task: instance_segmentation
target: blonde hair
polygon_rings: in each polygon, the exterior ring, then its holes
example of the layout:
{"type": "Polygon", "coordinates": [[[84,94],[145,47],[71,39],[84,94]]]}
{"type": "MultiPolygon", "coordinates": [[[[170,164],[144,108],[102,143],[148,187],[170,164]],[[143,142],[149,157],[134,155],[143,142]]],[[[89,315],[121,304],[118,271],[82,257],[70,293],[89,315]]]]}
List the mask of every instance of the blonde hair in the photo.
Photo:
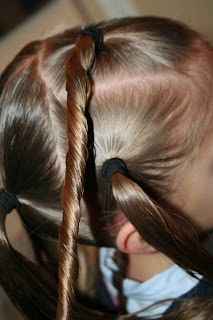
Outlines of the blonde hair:
{"type": "MultiPolygon", "coordinates": [[[[7,69],[1,79],[1,143],[3,150],[0,160],[2,171],[0,179],[3,186],[17,195],[22,205],[21,216],[25,223],[33,227],[37,223],[37,219],[50,220],[54,224],[42,231],[47,235],[53,235],[61,211],[60,194],[62,187],[63,219],[60,229],[59,292],[57,319],[64,320],[70,318],[75,310],[75,298],[76,280],[78,273],[77,244],[81,214],[80,203],[86,182],[85,193],[88,203],[93,202],[86,196],[92,184],[98,199],[97,205],[100,209],[99,215],[87,221],[91,228],[89,235],[101,241],[101,235],[91,223],[97,218],[96,225],[100,224],[103,213],[118,207],[135,227],[145,240],[168,256],[193,275],[195,270],[213,281],[213,259],[202,247],[197,240],[179,227],[177,219],[163,207],[161,200],[166,198],[166,194],[174,190],[186,167],[198,151],[209,124],[212,104],[213,70],[212,54],[213,50],[197,33],[178,23],[162,18],[145,17],[114,20],[97,24],[104,40],[102,49],[96,54],[95,45],[91,37],[87,35],[78,35],[81,28],[76,28],[39,42],[35,42],[26,47],[15,59],[7,69]],[[113,175],[111,185],[102,175],[102,166],[105,160],[115,157],[121,158],[127,165],[128,177],[118,173],[113,175]],[[91,173],[84,177],[88,157],[87,144],[88,129],[87,118],[90,132],[89,148],[90,154],[88,164],[92,163],[91,173]],[[64,160],[68,142],[65,183],[63,174],[65,167],[64,160]],[[65,115],[67,105],[67,141],[65,115]],[[91,151],[91,144],[94,149],[94,155],[91,151]],[[65,90],[65,72],[67,96],[65,90]]],[[[45,308],[37,311],[40,319],[54,319],[45,308]]],[[[30,319],[30,311],[22,300],[16,304],[30,319]]],[[[13,283],[9,290],[15,304],[17,299],[13,283]]],[[[22,282],[31,281],[31,276],[23,273],[22,282]]],[[[36,290],[31,289],[32,298],[36,295],[36,290]]],[[[178,319],[173,315],[164,319],[178,319]]],[[[41,302],[38,297],[36,301],[39,306],[41,302]]],[[[83,319],[85,313],[81,310],[83,319]]]]}

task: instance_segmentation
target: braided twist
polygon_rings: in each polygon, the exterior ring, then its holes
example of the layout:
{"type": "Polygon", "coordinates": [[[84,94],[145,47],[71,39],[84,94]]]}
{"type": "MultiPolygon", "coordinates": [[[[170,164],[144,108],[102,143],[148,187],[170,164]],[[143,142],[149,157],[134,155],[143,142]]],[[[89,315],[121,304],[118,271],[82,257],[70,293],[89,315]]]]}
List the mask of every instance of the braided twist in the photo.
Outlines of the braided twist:
{"type": "Polygon", "coordinates": [[[66,159],[66,171],[65,182],[62,196],[63,210],[63,220],[60,229],[59,240],[60,248],[59,271],[59,294],[57,312],[57,320],[65,320],[71,319],[75,302],[75,290],[78,273],[77,244],[77,240],[79,228],[79,224],[81,215],[80,210],[80,202],[83,192],[83,185],[84,175],[88,153],[87,148],[87,121],[84,115],[90,93],[91,85],[87,74],[94,62],[95,56],[95,45],[91,36],[81,34],[76,41],[74,52],[67,63],[66,70],[67,109],[67,127],[68,145],[69,147],[66,159]]]}

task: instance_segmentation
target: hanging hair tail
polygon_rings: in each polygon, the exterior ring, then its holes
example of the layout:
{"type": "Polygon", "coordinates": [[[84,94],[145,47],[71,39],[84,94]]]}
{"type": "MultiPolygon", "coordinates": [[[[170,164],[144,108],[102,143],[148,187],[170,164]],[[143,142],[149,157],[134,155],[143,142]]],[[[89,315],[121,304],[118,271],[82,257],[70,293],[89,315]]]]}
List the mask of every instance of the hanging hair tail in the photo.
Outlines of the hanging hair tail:
{"type": "Polygon", "coordinates": [[[83,184],[87,155],[87,121],[84,114],[90,93],[90,81],[87,74],[94,64],[95,58],[95,43],[89,34],[80,34],[76,41],[74,51],[66,66],[67,111],[67,127],[68,145],[69,147],[66,159],[66,171],[65,182],[62,196],[63,212],[63,219],[60,227],[59,240],[60,249],[59,268],[59,287],[58,291],[59,295],[57,310],[57,320],[71,319],[75,302],[75,290],[78,273],[77,241],[80,217],[80,202],[83,191],[83,184]]]}
{"type": "Polygon", "coordinates": [[[51,320],[55,318],[55,307],[57,299],[57,292],[56,283],[53,278],[43,270],[37,266],[11,247],[7,238],[5,230],[5,220],[7,213],[4,207],[0,204],[0,251],[1,255],[0,264],[0,283],[8,296],[19,311],[21,312],[25,319],[38,320],[36,319],[47,320],[51,320]],[[44,304],[40,302],[44,300],[44,304]]]}
{"type": "Polygon", "coordinates": [[[197,272],[202,275],[213,281],[212,271],[213,267],[213,259],[200,244],[198,240],[178,225],[175,217],[165,211],[148,196],[139,186],[124,175],[119,172],[113,175],[111,179],[113,194],[115,198],[117,206],[120,208],[127,218],[136,228],[145,241],[146,241],[158,250],[168,256],[176,263],[187,271],[191,276],[196,276],[194,272],[197,272]],[[197,259],[198,255],[201,256],[199,260],[197,259]]]}

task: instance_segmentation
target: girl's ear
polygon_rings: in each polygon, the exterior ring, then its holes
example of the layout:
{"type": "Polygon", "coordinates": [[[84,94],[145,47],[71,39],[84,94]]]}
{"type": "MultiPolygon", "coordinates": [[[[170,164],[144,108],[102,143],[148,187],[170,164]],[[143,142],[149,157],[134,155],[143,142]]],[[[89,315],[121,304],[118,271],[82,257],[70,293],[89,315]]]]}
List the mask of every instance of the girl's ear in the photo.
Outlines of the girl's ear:
{"type": "Polygon", "coordinates": [[[146,242],[144,240],[139,234],[135,227],[128,221],[121,227],[121,228],[117,235],[116,240],[116,242],[118,249],[124,253],[131,254],[144,254],[156,252],[157,250],[150,245],[146,242]]]}

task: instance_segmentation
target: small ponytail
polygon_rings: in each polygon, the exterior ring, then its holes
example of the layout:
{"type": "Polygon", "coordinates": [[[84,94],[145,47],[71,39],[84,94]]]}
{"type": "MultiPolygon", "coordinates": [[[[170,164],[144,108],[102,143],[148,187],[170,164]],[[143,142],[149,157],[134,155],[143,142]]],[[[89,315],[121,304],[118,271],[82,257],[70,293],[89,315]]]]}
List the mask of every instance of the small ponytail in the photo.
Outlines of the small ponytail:
{"type": "Polygon", "coordinates": [[[84,114],[90,94],[91,85],[88,73],[94,65],[97,51],[102,43],[100,31],[94,27],[88,27],[79,34],[76,41],[74,51],[67,63],[66,70],[67,109],[67,128],[68,144],[69,148],[67,153],[66,162],[66,172],[64,188],[62,193],[63,215],[63,219],[60,227],[59,240],[60,251],[59,264],[59,287],[58,291],[59,295],[57,310],[57,320],[66,320],[71,319],[75,302],[75,290],[78,273],[77,242],[80,218],[81,217],[80,208],[80,201],[83,193],[84,183],[84,174],[86,166],[86,161],[88,156],[87,145],[87,121],[84,114]]]}
{"type": "Polygon", "coordinates": [[[213,259],[207,251],[200,245],[199,241],[180,228],[174,218],[169,213],[164,210],[144,192],[142,188],[126,176],[127,172],[127,168],[125,163],[122,159],[116,158],[112,158],[105,161],[102,168],[102,174],[112,185],[112,190],[117,206],[120,208],[127,218],[135,227],[144,240],[169,257],[177,264],[186,270],[190,275],[195,276],[195,271],[213,281],[212,273],[213,265],[213,259]],[[195,252],[202,258],[198,259],[195,252]],[[206,262],[210,260],[212,264],[206,262]]]}
{"type": "Polygon", "coordinates": [[[15,196],[2,189],[0,198],[0,255],[1,253],[0,262],[0,283],[8,296],[17,309],[21,312],[25,319],[37,320],[38,318],[42,320],[52,320],[55,316],[55,306],[57,298],[57,292],[54,279],[42,269],[37,266],[11,247],[6,234],[5,227],[5,222],[6,216],[14,207],[19,206],[19,202],[15,196]],[[45,303],[41,303],[41,301],[45,301],[45,303]],[[6,205],[6,208],[2,205],[6,205]],[[2,197],[4,198],[2,202],[2,197]]]}

